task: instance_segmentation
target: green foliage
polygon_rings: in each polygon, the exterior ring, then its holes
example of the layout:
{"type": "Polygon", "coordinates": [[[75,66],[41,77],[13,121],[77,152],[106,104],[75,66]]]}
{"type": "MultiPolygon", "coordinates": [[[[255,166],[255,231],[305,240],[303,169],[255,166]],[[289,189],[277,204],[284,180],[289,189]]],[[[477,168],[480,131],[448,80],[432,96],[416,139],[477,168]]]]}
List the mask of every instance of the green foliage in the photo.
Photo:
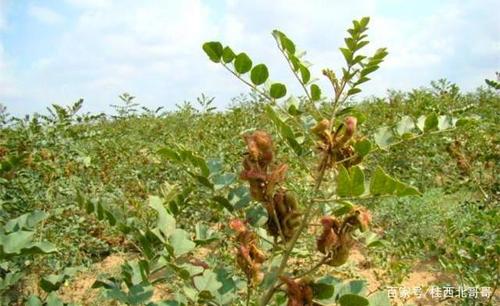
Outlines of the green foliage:
{"type": "Polygon", "coordinates": [[[270,92],[270,96],[273,98],[277,99],[281,98],[285,96],[287,92],[286,86],[280,83],[275,83],[271,85],[270,92]]]}
{"type": "Polygon", "coordinates": [[[10,220],[0,228],[0,259],[7,259],[15,256],[19,256],[31,254],[45,254],[55,252],[56,248],[51,244],[47,242],[34,242],[33,240],[35,233],[34,228],[38,222],[42,221],[46,216],[42,211],[36,211],[35,212],[22,215],[20,217],[10,220]]]}
{"type": "Polygon", "coordinates": [[[186,102],[172,112],[141,108],[133,96],[124,93],[114,116],[81,114],[82,99],[67,107],[52,105],[47,116],[37,115],[23,119],[3,118],[9,124],[0,128],[0,258],[0,291],[2,304],[61,305],[69,302],[58,296],[79,275],[75,273],[119,250],[127,258],[119,271],[105,271],[92,286],[102,293],[97,302],[107,305],[102,299],[132,305],[244,305],[248,296],[251,304],[263,303],[271,291],[270,302],[285,306],[289,297],[279,275],[306,282],[313,291],[314,301],[321,305],[390,305],[386,290],[368,293],[366,282],[354,279],[339,280],[330,275],[353,275],[351,263],[332,267],[323,263],[333,255],[317,251],[318,220],[325,214],[341,222],[369,210],[374,214],[373,231],[354,231],[351,239],[367,246],[367,262],[383,270],[383,285],[400,283],[416,261],[431,259],[440,273],[457,275],[457,286],[497,286],[498,248],[497,209],[494,204],[497,192],[498,144],[497,111],[500,101],[497,91],[482,88],[473,93],[461,93],[457,86],[445,80],[432,81],[431,87],[405,92],[390,91],[387,99],[373,98],[355,102],[354,97],[387,55],[384,48],[370,56],[360,54],[367,43],[368,17],[354,22],[341,51],[347,65],[337,73],[329,69],[322,71],[335,90],[332,98],[316,83],[311,64],[290,37],[279,31],[272,31],[278,48],[303,91],[301,96],[288,91],[294,86],[273,81],[266,66],[217,42],[208,42],[202,46],[209,60],[225,67],[252,90],[251,95],[238,97],[227,110],[215,111],[212,98],[203,95],[193,102],[186,102]],[[253,186],[239,181],[244,146],[240,135],[247,137],[256,129],[269,132],[273,140],[273,158],[268,175],[282,163],[288,166],[286,177],[275,185],[295,197],[299,222],[306,220],[301,234],[285,243],[279,235],[274,237],[266,230],[273,221],[273,211],[255,200],[253,186]],[[255,246],[266,255],[259,269],[264,273],[262,283],[254,284],[235,258],[239,243],[235,233],[227,224],[235,218],[244,220],[249,230],[257,236],[255,246]],[[329,120],[329,135],[340,143],[353,116],[357,119],[356,131],[335,154],[323,154],[325,134],[318,135],[311,130],[323,119],[329,120]],[[157,293],[168,286],[168,295],[164,300],[153,300],[157,293]],[[41,296],[23,296],[38,291],[41,296]]]}
{"type": "Polygon", "coordinates": [[[248,56],[248,55],[244,53],[241,53],[237,55],[235,59],[234,64],[235,71],[239,73],[240,74],[244,74],[250,71],[252,67],[252,61],[248,56]]]}

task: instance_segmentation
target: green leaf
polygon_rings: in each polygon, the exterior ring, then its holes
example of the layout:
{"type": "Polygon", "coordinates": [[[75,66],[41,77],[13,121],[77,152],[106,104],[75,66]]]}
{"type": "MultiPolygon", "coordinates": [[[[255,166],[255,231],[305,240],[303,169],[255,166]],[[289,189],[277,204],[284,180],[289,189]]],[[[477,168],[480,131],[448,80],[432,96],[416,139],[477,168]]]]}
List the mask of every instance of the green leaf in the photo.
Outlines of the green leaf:
{"type": "Polygon", "coordinates": [[[252,66],[252,62],[251,60],[246,53],[241,53],[237,55],[235,60],[234,63],[235,70],[240,74],[244,74],[251,70],[252,66]]]}
{"type": "Polygon", "coordinates": [[[377,65],[366,65],[365,68],[362,69],[360,73],[360,77],[364,77],[369,74],[379,69],[379,66],[377,65]]]}
{"type": "Polygon", "coordinates": [[[363,17],[359,22],[359,23],[362,28],[366,28],[366,27],[368,24],[370,20],[370,17],[363,17]]]}
{"type": "Polygon", "coordinates": [[[344,166],[340,165],[339,171],[336,177],[337,188],[336,192],[337,196],[342,197],[349,197],[351,194],[351,183],[349,174],[347,170],[344,166]]]}
{"type": "Polygon", "coordinates": [[[164,238],[168,238],[174,231],[176,227],[176,222],[175,218],[168,213],[166,209],[163,205],[162,199],[156,196],[149,196],[149,206],[154,209],[158,212],[157,227],[161,232],[163,234],[164,238]]]}
{"type": "Polygon", "coordinates": [[[293,55],[294,54],[296,50],[295,45],[285,34],[278,30],[274,30],[272,34],[279,42],[282,48],[282,49],[286,50],[289,54],[293,55]]]}
{"type": "Polygon", "coordinates": [[[257,227],[263,226],[267,221],[268,217],[266,209],[261,205],[257,205],[249,208],[245,211],[246,219],[252,226],[257,227]]]}
{"type": "Polygon", "coordinates": [[[43,276],[40,280],[39,284],[42,289],[47,293],[58,290],[65,281],[71,277],[76,273],[82,269],[78,267],[74,267],[72,268],[65,268],[63,272],[59,274],[54,274],[43,276]]]}
{"type": "Polygon", "coordinates": [[[371,178],[370,185],[370,193],[373,195],[378,195],[389,194],[393,193],[396,187],[396,183],[394,179],[387,175],[381,167],[377,167],[371,178]]]}
{"type": "Polygon", "coordinates": [[[386,147],[392,143],[394,139],[394,136],[392,131],[389,127],[383,126],[385,127],[380,127],[377,131],[374,136],[375,143],[380,147],[382,148],[386,147]]]}
{"type": "Polygon", "coordinates": [[[20,230],[30,230],[34,228],[38,223],[46,218],[47,214],[39,210],[37,210],[32,212],[24,214],[14,219],[9,220],[3,227],[4,231],[8,233],[20,230]]]}
{"type": "Polygon", "coordinates": [[[198,175],[188,172],[191,175],[201,184],[206,187],[210,189],[213,189],[214,187],[213,185],[208,178],[204,176],[198,175]]]}
{"type": "Polygon", "coordinates": [[[32,242],[33,236],[36,233],[32,231],[18,231],[6,235],[1,233],[0,234],[0,258],[17,255],[23,254],[23,255],[39,253],[51,253],[56,251],[56,248],[51,244],[47,242],[32,242]]]}
{"type": "Polygon", "coordinates": [[[372,306],[390,306],[392,305],[390,301],[389,296],[387,291],[379,291],[373,294],[368,297],[369,305],[372,306]]]}
{"type": "Polygon", "coordinates": [[[300,104],[298,100],[293,96],[291,96],[286,100],[285,104],[285,108],[286,108],[288,113],[293,116],[298,116],[302,114],[303,112],[300,108],[300,104]]]}
{"type": "Polygon", "coordinates": [[[306,84],[309,82],[310,78],[310,73],[309,69],[305,66],[304,65],[300,65],[300,70],[301,78],[303,83],[306,84]]]}
{"type": "Polygon", "coordinates": [[[365,190],[365,177],[363,172],[359,166],[355,166],[350,169],[351,183],[351,192],[352,196],[359,196],[363,194],[365,190]]]}
{"type": "Polygon", "coordinates": [[[362,91],[360,88],[351,88],[347,93],[347,95],[350,95],[348,96],[356,94],[362,91]]]}
{"type": "Polygon", "coordinates": [[[235,210],[239,209],[244,208],[249,204],[251,200],[249,191],[248,187],[244,186],[240,186],[230,191],[228,197],[229,202],[235,210]]]}
{"type": "Polygon", "coordinates": [[[223,60],[225,64],[232,62],[236,55],[230,47],[226,46],[223,50],[222,57],[223,60]]]}
{"type": "Polygon", "coordinates": [[[52,292],[47,296],[46,301],[46,305],[49,306],[64,306],[64,304],[59,298],[55,292],[52,292]]]}
{"type": "Polygon", "coordinates": [[[220,42],[216,42],[212,41],[214,42],[207,42],[203,44],[203,49],[210,59],[212,61],[217,63],[220,62],[223,52],[223,48],[221,43],[220,42]]]}
{"type": "Polygon", "coordinates": [[[434,112],[426,117],[424,127],[424,132],[428,132],[437,129],[439,123],[437,115],[434,112]]]}
{"type": "Polygon", "coordinates": [[[313,83],[310,87],[311,97],[313,101],[318,101],[321,97],[321,90],[318,85],[314,84],[313,83]]]}
{"type": "Polygon", "coordinates": [[[63,283],[66,279],[65,275],[64,274],[54,275],[56,274],[53,274],[42,277],[39,284],[42,289],[46,292],[51,292],[59,289],[59,288],[63,283]]]}
{"type": "Polygon", "coordinates": [[[353,38],[352,37],[348,37],[344,39],[345,42],[349,50],[355,50],[356,44],[353,38]]]}
{"type": "Polygon", "coordinates": [[[389,195],[393,194],[399,196],[403,196],[420,195],[420,192],[415,188],[411,186],[401,182],[393,178],[387,174],[385,172],[381,167],[377,167],[373,174],[371,178],[370,185],[370,193],[373,195],[389,195]]]}
{"type": "Polygon", "coordinates": [[[233,276],[230,272],[223,268],[219,268],[214,271],[217,275],[217,280],[223,285],[215,292],[214,297],[215,302],[219,305],[231,305],[235,298],[237,298],[236,293],[238,289],[236,282],[233,280],[233,276]]]}
{"type": "Polygon", "coordinates": [[[212,199],[219,204],[224,208],[231,212],[235,209],[234,208],[229,201],[225,197],[219,196],[214,196],[212,199]]]}
{"type": "Polygon", "coordinates": [[[25,306],[43,306],[43,304],[39,297],[34,295],[31,295],[26,302],[25,306]]]}
{"type": "Polygon", "coordinates": [[[278,272],[281,260],[282,260],[282,255],[278,255],[273,257],[270,263],[268,263],[267,274],[266,272],[263,280],[260,286],[261,289],[267,289],[273,285],[274,285],[278,277],[278,272]]]}
{"type": "Polygon", "coordinates": [[[206,291],[210,292],[213,296],[218,292],[216,291],[224,285],[217,279],[217,274],[212,271],[208,269],[204,271],[203,275],[199,276],[193,278],[194,285],[196,289],[200,292],[206,291]]]}
{"type": "Polygon", "coordinates": [[[362,295],[366,292],[367,288],[367,281],[363,280],[350,280],[352,281],[345,282],[338,286],[337,290],[337,294],[339,297],[346,294],[362,295]]]}
{"type": "Polygon", "coordinates": [[[335,287],[342,283],[334,277],[328,275],[321,278],[315,281],[312,285],[314,295],[314,299],[324,304],[334,303],[335,293],[335,287]]]}
{"type": "Polygon", "coordinates": [[[251,71],[251,77],[250,77],[253,84],[258,86],[259,85],[263,84],[268,78],[269,77],[269,73],[267,67],[263,64],[259,64],[254,67],[251,71]]]}
{"type": "Polygon", "coordinates": [[[352,63],[352,59],[353,53],[352,51],[346,48],[340,48],[340,50],[342,53],[347,63],[350,64],[352,63]]]}
{"type": "Polygon", "coordinates": [[[155,303],[151,303],[146,306],[181,306],[185,305],[180,303],[180,302],[173,300],[166,300],[168,301],[163,301],[155,303]]]}
{"type": "Polygon", "coordinates": [[[281,40],[283,48],[290,54],[295,54],[296,49],[295,45],[288,37],[284,35],[281,40]]]}
{"type": "Polygon", "coordinates": [[[277,99],[281,98],[285,96],[287,92],[286,86],[283,84],[279,83],[275,83],[271,85],[270,90],[270,96],[273,98],[277,99]]]}
{"type": "Polygon", "coordinates": [[[338,302],[339,302],[341,306],[367,306],[369,305],[369,301],[365,298],[358,295],[352,294],[347,294],[342,296],[341,296],[338,302]]]}
{"type": "Polygon", "coordinates": [[[396,181],[396,195],[401,197],[406,196],[420,195],[420,192],[415,187],[411,186],[408,185],[398,181],[396,181]]]}
{"type": "Polygon", "coordinates": [[[206,244],[218,239],[217,234],[206,225],[202,223],[197,223],[195,226],[195,237],[196,235],[195,243],[199,245],[202,244],[206,244]]]}
{"type": "Polygon", "coordinates": [[[364,193],[365,189],[365,179],[363,171],[357,166],[353,167],[348,171],[345,167],[341,165],[338,173],[336,178],[337,186],[337,196],[342,197],[346,197],[359,196],[364,193]]]}
{"type": "Polygon", "coordinates": [[[370,231],[365,231],[365,232],[358,236],[358,237],[362,239],[364,243],[367,247],[375,247],[384,246],[383,242],[380,239],[378,235],[370,231]]]}
{"type": "Polygon", "coordinates": [[[306,152],[296,139],[295,135],[293,131],[290,126],[280,119],[278,115],[272,106],[266,104],[265,111],[268,116],[273,122],[277,128],[279,133],[287,142],[297,155],[300,156],[304,155],[306,152]]]}
{"type": "Polygon", "coordinates": [[[412,117],[407,116],[403,116],[401,120],[397,123],[396,130],[398,134],[402,136],[403,135],[407,133],[410,133],[415,128],[415,124],[411,118],[412,117]]]}
{"type": "Polygon", "coordinates": [[[335,209],[333,210],[333,214],[336,216],[342,216],[350,212],[354,206],[352,202],[348,201],[339,201],[339,202],[336,206],[335,204],[335,209]]]}
{"type": "Polygon", "coordinates": [[[372,146],[370,141],[367,139],[363,139],[363,140],[356,142],[353,146],[357,154],[362,157],[366,156],[370,151],[372,146]]]}
{"type": "Polygon", "coordinates": [[[129,288],[128,296],[127,299],[128,303],[126,304],[135,305],[141,305],[149,301],[152,297],[154,293],[154,288],[150,285],[146,285],[138,284],[129,288]]]}
{"type": "Polygon", "coordinates": [[[236,181],[236,175],[232,173],[227,173],[223,174],[218,174],[212,177],[213,185],[215,190],[218,190],[230,185],[236,181]]]}
{"type": "Polygon", "coordinates": [[[425,124],[426,118],[423,114],[422,116],[421,116],[417,119],[416,126],[422,131],[424,131],[425,124]]]}
{"type": "Polygon", "coordinates": [[[203,177],[208,177],[210,173],[210,169],[208,167],[207,163],[203,157],[198,156],[195,152],[187,150],[185,150],[181,153],[185,156],[185,158],[191,162],[191,164],[199,168],[203,177]]]}
{"type": "Polygon", "coordinates": [[[207,166],[209,169],[210,174],[213,174],[222,172],[223,168],[223,165],[221,160],[219,159],[211,159],[207,161],[207,166]]]}
{"type": "Polygon", "coordinates": [[[442,115],[438,117],[438,129],[441,130],[445,130],[453,127],[453,125],[452,118],[449,116],[442,115]]]}
{"type": "Polygon", "coordinates": [[[289,59],[292,65],[293,71],[297,72],[299,70],[300,66],[300,61],[296,56],[289,54],[288,53],[289,59]]]}
{"type": "Polygon", "coordinates": [[[485,83],[489,86],[493,88],[493,89],[500,90],[500,82],[498,82],[493,80],[485,79],[485,83]]]}
{"type": "Polygon", "coordinates": [[[170,244],[173,248],[175,258],[176,257],[178,257],[187,253],[194,249],[196,245],[190,238],[190,236],[185,230],[181,229],[175,229],[171,235],[169,240],[170,244]]]}

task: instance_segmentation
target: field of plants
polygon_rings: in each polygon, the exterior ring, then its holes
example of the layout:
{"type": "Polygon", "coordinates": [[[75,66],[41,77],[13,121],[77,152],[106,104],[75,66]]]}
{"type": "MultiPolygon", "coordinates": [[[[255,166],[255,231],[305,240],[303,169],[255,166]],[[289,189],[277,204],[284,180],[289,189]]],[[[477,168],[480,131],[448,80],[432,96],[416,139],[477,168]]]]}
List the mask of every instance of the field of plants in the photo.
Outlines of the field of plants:
{"type": "Polygon", "coordinates": [[[332,85],[321,89],[309,70],[309,63],[288,36],[279,31],[272,32],[277,46],[303,92],[289,93],[285,84],[271,82],[267,66],[253,62],[250,56],[215,41],[204,43],[203,50],[211,61],[249,86],[249,93],[235,98],[226,110],[216,110],[211,97],[203,95],[195,101],[178,105],[175,111],[142,107],[138,98],[126,93],[120,96],[112,114],[82,113],[83,99],[70,106],[51,105],[46,115],[32,115],[21,118],[10,117],[6,108],[0,109],[0,296],[1,305],[336,305],[348,306],[429,305],[499,305],[500,250],[498,204],[500,190],[498,181],[500,85],[492,79],[473,92],[462,92],[455,84],[443,79],[409,92],[389,91],[386,97],[357,99],[356,95],[382,63],[388,53],[383,47],[371,55],[362,55],[369,18],[354,21],[341,51],[346,60],[343,70],[324,69],[323,75],[332,85]]]}

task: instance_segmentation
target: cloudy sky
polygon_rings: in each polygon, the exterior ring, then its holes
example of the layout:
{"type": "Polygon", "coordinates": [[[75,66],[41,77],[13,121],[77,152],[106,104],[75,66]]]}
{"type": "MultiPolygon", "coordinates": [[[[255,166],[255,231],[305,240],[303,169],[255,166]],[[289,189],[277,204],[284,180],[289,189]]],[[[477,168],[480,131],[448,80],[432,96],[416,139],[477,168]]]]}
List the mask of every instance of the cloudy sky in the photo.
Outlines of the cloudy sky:
{"type": "Polygon", "coordinates": [[[218,40],[238,51],[246,51],[255,63],[262,62],[269,66],[272,80],[293,84],[294,79],[288,72],[270,33],[274,29],[280,29],[293,39],[301,50],[307,50],[307,59],[314,63],[311,71],[319,76],[323,67],[338,69],[343,64],[338,48],[352,19],[371,15],[369,35],[371,42],[367,51],[383,46],[388,48],[390,54],[380,70],[364,88],[364,95],[384,95],[387,89],[408,89],[426,85],[432,80],[445,77],[467,90],[482,85],[484,77],[493,77],[495,71],[500,70],[500,3],[496,0],[409,0],[307,1],[223,0],[217,1],[181,0],[0,0],[0,100],[11,113],[19,115],[43,110],[52,103],[68,104],[83,96],[85,111],[110,111],[109,105],[117,103],[119,94],[126,91],[136,96],[141,104],[149,107],[162,106],[171,109],[184,100],[193,100],[202,93],[215,96],[218,107],[226,106],[231,98],[248,89],[220,67],[208,61],[201,49],[203,41],[218,40]]]}

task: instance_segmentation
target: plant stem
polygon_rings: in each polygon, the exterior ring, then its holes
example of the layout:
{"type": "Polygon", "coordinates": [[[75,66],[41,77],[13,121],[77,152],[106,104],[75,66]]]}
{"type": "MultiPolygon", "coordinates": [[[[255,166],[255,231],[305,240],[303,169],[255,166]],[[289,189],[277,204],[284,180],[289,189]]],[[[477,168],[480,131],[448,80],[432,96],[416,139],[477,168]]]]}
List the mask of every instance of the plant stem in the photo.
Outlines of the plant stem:
{"type": "MultiPolygon", "coordinates": [[[[319,189],[323,180],[325,172],[325,168],[323,167],[320,172],[316,180],[315,186],[312,192],[312,195],[310,199],[309,204],[306,209],[305,213],[297,230],[288,244],[277,272],[277,278],[282,275],[287,265],[290,256],[293,249],[301,234],[309,222],[312,214],[314,203],[314,196],[319,189]]],[[[262,297],[260,303],[261,306],[267,305],[269,301],[272,297],[277,287],[273,284],[278,280],[276,279],[271,286],[267,291],[262,297]]]]}
{"type": "Polygon", "coordinates": [[[247,293],[246,302],[246,306],[249,306],[250,305],[250,301],[252,292],[252,287],[250,281],[251,280],[247,280],[247,293]]]}
{"type": "Polygon", "coordinates": [[[277,39],[276,38],[276,43],[278,47],[278,48],[281,52],[286,60],[292,72],[298,81],[301,85],[309,101],[312,103],[312,97],[311,97],[309,92],[302,81],[297,72],[294,68],[289,58],[285,52],[280,46],[277,39]]]}
{"type": "Polygon", "coordinates": [[[319,262],[315,265],[309,269],[305,271],[294,277],[293,278],[295,279],[300,278],[314,272],[322,266],[328,259],[326,256],[322,258],[320,262],[319,262]]]}

